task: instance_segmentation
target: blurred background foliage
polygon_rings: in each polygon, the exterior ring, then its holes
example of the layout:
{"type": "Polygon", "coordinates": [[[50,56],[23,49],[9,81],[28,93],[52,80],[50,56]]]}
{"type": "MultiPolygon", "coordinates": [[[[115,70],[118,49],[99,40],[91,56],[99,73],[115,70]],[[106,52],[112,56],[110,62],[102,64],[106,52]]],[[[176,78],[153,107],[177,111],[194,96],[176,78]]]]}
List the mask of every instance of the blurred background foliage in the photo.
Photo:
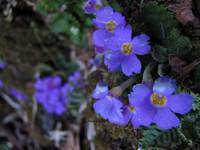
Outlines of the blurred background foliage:
{"type": "Polygon", "coordinates": [[[77,45],[81,47],[88,47],[87,43],[87,39],[85,35],[87,35],[87,31],[91,28],[91,17],[84,13],[82,8],[83,0],[78,1],[74,0],[70,1],[62,0],[55,1],[49,0],[42,0],[44,1],[40,1],[37,5],[37,11],[38,11],[45,16],[49,17],[50,19],[49,25],[51,30],[56,33],[59,34],[63,34],[69,38],[73,42],[77,45]]]}

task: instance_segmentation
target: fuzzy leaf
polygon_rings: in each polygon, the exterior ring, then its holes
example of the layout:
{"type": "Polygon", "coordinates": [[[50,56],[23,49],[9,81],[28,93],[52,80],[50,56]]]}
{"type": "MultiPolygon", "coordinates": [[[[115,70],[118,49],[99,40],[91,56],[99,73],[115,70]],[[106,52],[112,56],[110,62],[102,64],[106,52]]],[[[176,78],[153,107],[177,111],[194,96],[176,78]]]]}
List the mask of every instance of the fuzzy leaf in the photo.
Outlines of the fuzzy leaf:
{"type": "Polygon", "coordinates": [[[159,61],[157,62],[163,63],[167,61],[167,55],[168,57],[167,53],[167,49],[165,47],[158,45],[157,45],[153,47],[152,58],[153,56],[154,60],[159,61]]]}
{"type": "Polygon", "coordinates": [[[172,30],[171,31],[165,42],[166,47],[167,45],[168,51],[169,53],[173,54],[182,55],[186,55],[189,51],[190,53],[191,47],[191,46],[189,38],[185,36],[180,35],[180,32],[176,29],[175,28],[172,30]]]}
{"type": "Polygon", "coordinates": [[[150,2],[146,4],[145,4],[143,8],[142,9],[142,15],[141,15],[144,22],[145,22],[153,36],[157,39],[161,41],[163,41],[167,36],[167,35],[172,29],[173,28],[177,26],[177,22],[171,12],[170,13],[164,5],[160,5],[156,2],[150,2]]]}
{"type": "Polygon", "coordinates": [[[178,129],[173,129],[165,131],[163,131],[159,129],[155,126],[153,126],[148,129],[144,131],[143,136],[144,136],[141,140],[140,142],[142,143],[143,147],[148,147],[150,146],[155,147],[159,146],[157,147],[171,147],[178,141],[179,137],[178,129]]]}

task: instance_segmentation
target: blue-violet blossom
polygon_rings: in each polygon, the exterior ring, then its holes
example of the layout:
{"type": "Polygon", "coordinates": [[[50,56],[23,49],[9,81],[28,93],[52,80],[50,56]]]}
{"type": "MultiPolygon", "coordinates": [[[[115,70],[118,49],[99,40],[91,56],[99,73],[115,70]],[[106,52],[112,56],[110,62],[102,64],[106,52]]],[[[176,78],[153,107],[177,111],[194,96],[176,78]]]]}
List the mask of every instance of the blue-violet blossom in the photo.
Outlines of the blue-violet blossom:
{"type": "Polygon", "coordinates": [[[147,35],[143,34],[136,36],[132,38],[132,29],[130,25],[125,26],[121,26],[115,29],[114,36],[110,38],[105,42],[105,46],[108,50],[106,54],[105,53],[105,58],[104,62],[107,66],[109,70],[110,71],[114,71],[118,69],[119,68],[121,68],[123,73],[128,76],[130,76],[134,73],[140,73],[141,71],[141,63],[139,59],[138,59],[136,55],[144,55],[149,53],[151,48],[149,44],[149,38],[147,35]]]}
{"type": "Polygon", "coordinates": [[[71,86],[73,86],[73,88],[79,88],[83,87],[85,83],[84,82],[83,76],[82,75],[80,71],[76,71],[74,72],[68,77],[68,81],[71,86]]]}
{"type": "Polygon", "coordinates": [[[100,29],[104,29],[109,32],[111,33],[115,31],[116,27],[121,25],[125,25],[126,21],[125,22],[125,17],[120,13],[119,12],[115,12],[112,7],[108,6],[104,7],[100,9],[96,12],[96,17],[93,21],[94,25],[98,28],[100,29]]]}
{"type": "Polygon", "coordinates": [[[72,91],[73,88],[72,87],[69,83],[62,85],[62,81],[60,77],[61,76],[53,76],[42,79],[37,79],[36,83],[35,84],[35,97],[39,104],[43,105],[43,106],[48,113],[52,114],[61,115],[65,112],[66,112],[66,107],[68,103],[68,93],[72,91]]]}
{"type": "Polygon", "coordinates": [[[0,70],[2,70],[6,68],[6,63],[5,62],[0,60],[0,70]]]}
{"type": "Polygon", "coordinates": [[[89,66],[94,67],[99,67],[101,64],[101,59],[102,58],[98,57],[98,55],[94,58],[89,59],[88,64],[89,66]]]}
{"type": "Polygon", "coordinates": [[[121,13],[117,12],[114,11],[111,6],[106,6],[96,12],[96,17],[93,21],[93,24],[99,29],[94,32],[93,33],[92,37],[96,52],[99,53],[104,53],[106,50],[104,46],[105,41],[110,38],[115,30],[118,26],[124,26],[126,23],[125,18],[121,13]]]}
{"type": "Polygon", "coordinates": [[[96,113],[98,113],[102,117],[110,122],[114,124],[120,125],[124,125],[128,123],[128,119],[130,119],[125,115],[127,114],[124,108],[124,106],[122,102],[116,97],[111,95],[111,94],[108,89],[108,86],[104,83],[100,83],[102,82],[98,83],[93,93],[93,98],[97,99],[93,106],[94,109],[96,113]]]}
{"type": "Polygon", "coordinates": [[[25,101],[29,98],[28,97],[25,93],[14,88],[11,88],[10,93],[10,95],[20,101],[25,101]]]}
{"type": "Polygon", "coordinates": [[[176,81],[166,76],[158,78],[154,83],[153,88],[154,89],[151,89],[145,85],[143,84],[138,84],[133,87],[133,91],[129,94],[129,101],[133,111],[136,116],[135,118],[132,118],[132,124],[137,127],[141,125],[145,126],[149,126],[151,123],[155,123],[159,128],[164,129],[168,129],[179,126],[180,122],[179,118],[173,113],[183,114],[188,113],[192,108],[192,103],[193,97],[186,93],[182,93],[175,95],[171,95],[175,92],[176,88],[176,81]]]}

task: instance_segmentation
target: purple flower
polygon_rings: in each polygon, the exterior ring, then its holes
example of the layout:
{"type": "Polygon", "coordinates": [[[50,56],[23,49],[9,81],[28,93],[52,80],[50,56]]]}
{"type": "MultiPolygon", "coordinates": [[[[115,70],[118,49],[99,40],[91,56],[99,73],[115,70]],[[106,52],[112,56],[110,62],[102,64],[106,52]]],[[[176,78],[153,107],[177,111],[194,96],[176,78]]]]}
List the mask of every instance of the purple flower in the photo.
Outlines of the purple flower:
{"type": "Polygon", "coordinates": [[[106,51],[105,46],[105,41],[109,39],[113,34],[113,33],[118,26],[124,26],[126,22],[125,23],[125,18],[118,12],[114,12],[114,11],[111,6],[107,6],[97,11],[96,16],[96,17],[93,21],[94,25],[99,28],[99,29],[94,32],[92,36],[93,42],[95,49],[96,53],[103,53],[106,51]]]}
{"type": "Polygon", "coordinates": [[[94,13],[99,9],[102,7],[102,3],[101,0],[88,0],[84,3],[83,8],[85,12],[85,13],[89,14],[93,14],[94,13]]]}
{"type": "Polygon", "coordinates": [[[47,112],[58,115],[62,115],[66,110],[66,102],[67,102],[65,97],[63,97],[62,93],[61,95],[61,90],[60,88],[56,88],[58,89],[54,89],[51,93],[48,94],[48,100],[44,103],[43,104],[44,108],[48,111],[47,112]]]}
{"type": "Polygon", "coordinates": [[[48,113],[52,114],[61,115],[65,112],[66,112],[66,108],[69,101],[69,93],[72,92],[73,88],[72,87],[69,83],[62,85],[62,81],[60,77],[58,76],[51,76],[53,77],[49,77],[42,79],[37,79],[36,83],[35,84],[35,97],[38,103],[40,103],[45,109],[48,113]]]}
{"type": "Polygon", "coordinates": [[[0,60],[0,70],[2,70],[6,68],[6,63],[0,60]]]}
{"type": "Polygon", "coordinates": [[[91,66],[99,67],[101,63],[101,58],[97,56],[97,57],[89,59],[88,65],[91,66]]]}
{"type": "Polygon", "coordinates": [[[35,89],[40,90],[50,90],[61,86],[62,81],[60,77],[58,76],[54,76],[52,77],[48,77],[44,79],[38,79],[35,84],[35,89]]]}
{"type": "Polygon", "coordinates": [[[107,84],[103,82],[100,82],[97,84],[92,96],[94,97],[92,98],[99,99],[105,97],[107,94],[108,96],[109,91],[108,86],[107,84]]]}
{"type": "Polygon", "coordinates": [[[180,122],[178,118],[174,113],[183,114],[188,113],[192,108],[192,103],[193,97],[186,93],[182,93],[175,95],[171,95],[175,92],[176,88],[176,82],[168,77],[159,77],[155,82],[153,86],[153,89],[148,88],[146,85],[142,84],[134,85],[133,90],[129,95],[129,102],[136,115],[135,118],[132,118],[132,124],[138,127],[141,125],[145,126],[149,126],[152,123],[156,123],[159,128],[164,129],[168,129],[179,126],[180,122]]]}
{"type": "Polygon", "coordinates": [[[115,31],[116,27],[121,25],[125,25],[126,21],[125,22],[125,17],[120,13],[119,12],[115,12],[112,8],[113,7],[107,6],[105,7],[104,7],[100,9],[96,12],[96,17],[93,21],[94,25],[100,29],[103,29],[110,33],[113,33],[115,31]]]}
{"type": "Polygon", "coordinates": [[[2,80],[0,80],[0,88],[1,90],[4,86],[4,84],[2,80]]]}
{"type": "Polygon", "coordinates": [[[95,52],[98,54],[104,53],[105,52],[105,48],[100,46],[94,45],[95,52]]]}
{"type": "Polygon", "coordinates": [[[124,106],[123,104],[118,98],[111,95],[108,90],[108,86],[103,83],[98,83],[100,84],[97,84],[96,88],[93,93],[93,98],[97,99],[98,100],[94,103],[93,107],[96,113],[98,114],[105,119],[106,119],[110,122],[114,124],[123,125],[127,124],[129,119],[129,117],[127,117],[127,114],[124,108],[124,106]]]}
{"type": "Polygon", "coordinates": [[[77,84],[78,81],[81,80],[82,77],[80,72],[78,71],[75,72],[68,77],[68,81],[74,84],[77,84]]]}
{"type": "Polygon", "coordinates": [[[83,76],[82,76],[80,71],[76,71],[68,77],[68,82],[75,88],[83,87],[84,85],[84,83],[83,76]]]}
{"type": "Polygon", "coordinates": [[[67,97],[69,93],[73,91],[75,89],[68,83],[66,83],[62,86],[61,91],[61,95],[65,97],[67,97]]]}
{"type": "Polygon", "coordinates": [[[10,91],[10,95],[17,99],[17,100],[22,101],[26,101],[28,98],[28,96],[24,93],[23,92],[18,90],[14,88],[13,87],[10,91]]]}
{"type": "Polygon", "coordinates": [[[95,33],[94,31],[92,36],[93,44],[94,44],[96,53],[104,53],[106,51],[105,46],[105,41],[109,39],[112,35],[112,34],[103,29],[98,29],[100,30],[96,30],[95,33]]]}
{"type": "Polygon", "coordinates": [[[121,26],[115,29],[114,36],[107,40],[106,39],[105,45],[106,49],[108,49],[107,53],[105,54],[105,58],[104,62],[107,66],[109,70],[110,71],[114,71],[120,68],[121,68],[123,73],[128,76],[130,76],[134,73],[140,73],[141,71],[141,63],[139,59],[137,58],[136,54],[139,55],[144,55],[150,52],[149,39],[148,35],[142,34],[133,38],[132,37],[132,29],[130,25],[129,25],[125,27],[121,26]]]}

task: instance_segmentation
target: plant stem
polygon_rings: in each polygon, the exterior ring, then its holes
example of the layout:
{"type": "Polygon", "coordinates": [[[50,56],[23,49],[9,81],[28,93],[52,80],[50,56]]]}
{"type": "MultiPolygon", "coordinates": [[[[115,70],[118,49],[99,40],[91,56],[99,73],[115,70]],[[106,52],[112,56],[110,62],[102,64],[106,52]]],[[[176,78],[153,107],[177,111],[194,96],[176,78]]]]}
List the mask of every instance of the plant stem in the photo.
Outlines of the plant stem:
{"type": "Polygon", "coordinates": [[[111,89],[110,92],[113,96],[117,96],[117,97],[121,96],[124,90],[129,87],[134,83],[134,80],[132,76],[131,78],[130,78],[124,82],[122,84],[111,89]]]}

